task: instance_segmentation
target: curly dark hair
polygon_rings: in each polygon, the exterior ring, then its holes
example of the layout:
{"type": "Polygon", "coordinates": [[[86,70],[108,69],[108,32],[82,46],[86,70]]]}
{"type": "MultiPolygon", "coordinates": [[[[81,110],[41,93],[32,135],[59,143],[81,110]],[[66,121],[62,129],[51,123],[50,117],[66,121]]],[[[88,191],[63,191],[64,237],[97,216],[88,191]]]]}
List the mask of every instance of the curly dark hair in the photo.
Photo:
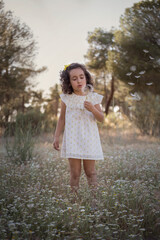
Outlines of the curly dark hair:
{"type": "Polygon", "coordinates": [[[85,65],[77,63],[73,63],[71,64],[67,67],[66,68],[66,69],[61,71],[60,74],[60,79],[62,90],[63,93],[67,94],[71,94],[73,93],[73,89],[70,83],[70,73],[69,75],[70,70],[78,68],[81,68],[83,71],[85,75],[86,79],[86,84],[89,84],[93,86],[93,81],[91,75],[86,68],[85,65]]]}

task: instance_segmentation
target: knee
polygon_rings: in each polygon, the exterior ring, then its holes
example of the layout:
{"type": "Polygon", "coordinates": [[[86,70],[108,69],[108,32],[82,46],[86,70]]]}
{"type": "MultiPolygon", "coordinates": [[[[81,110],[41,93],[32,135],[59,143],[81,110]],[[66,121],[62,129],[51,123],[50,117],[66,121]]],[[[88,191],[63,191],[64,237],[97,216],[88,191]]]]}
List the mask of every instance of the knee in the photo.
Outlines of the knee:
{"type": "Polygon", "coordinates": [[[81,174],[81,172],[79,171],[71,171],[71,178],[77,180],[75,179],[79,179],[81,174]]]}
{"type": "Polygon", "coordinates": [[[85,171],[87,177],[90,178],[94,178],[96,175],[96,171],[94,170],[90,171],[92,170],[89,170],[85,171]]]}

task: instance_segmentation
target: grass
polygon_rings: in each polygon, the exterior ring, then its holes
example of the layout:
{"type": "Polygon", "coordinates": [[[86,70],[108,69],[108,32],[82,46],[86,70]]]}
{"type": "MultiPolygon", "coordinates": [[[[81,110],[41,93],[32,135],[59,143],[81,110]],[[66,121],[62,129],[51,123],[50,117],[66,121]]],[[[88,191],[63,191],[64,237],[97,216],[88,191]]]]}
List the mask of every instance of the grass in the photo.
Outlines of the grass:
{"type": "Polygon", "coordinates": [[[59,157],[59,153],[53,150],[52,145],[52,136],[48,134],[38,137],[33,158],[29,163],[18,165],[6,157],[5,151],[2,145],[0,152],[0,173],[1,179],[0,196],[0,206],[1,210],[0,219],[0,239],[31,239],[35,240],[50,239],[71,239],[76,240],[85,239],[101,239],[110,240],[115,239],[156,240],[160,239],[160,143],[158,139],[140,136],[133,128],[133,132],[116,130],[117,131],[105,130],[100,126],[102,144],[105,158],[105,162],[97,161],[96,166],[98,177],[99,186],[96,194],[97,208],[95,209],[91,207],[91,193],[88,187],[86,178],[83,171],[80,182],[79,199],[73,204],[73,196],[70,191],[69,180],[69,170],[68,161],[59,157]]]}

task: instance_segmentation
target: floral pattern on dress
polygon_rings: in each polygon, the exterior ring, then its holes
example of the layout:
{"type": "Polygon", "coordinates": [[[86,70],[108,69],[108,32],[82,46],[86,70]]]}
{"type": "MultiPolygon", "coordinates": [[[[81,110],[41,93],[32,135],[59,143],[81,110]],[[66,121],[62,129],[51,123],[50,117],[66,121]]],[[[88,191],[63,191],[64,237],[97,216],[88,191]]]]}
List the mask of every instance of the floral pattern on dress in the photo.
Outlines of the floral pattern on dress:
{"type": "Polygon", "coordinates": [[[61,100],[66,104],[65,124],[65,128],[63,138],[61,152],[61,157],[66,158],[86,159],[93,160],[104,160],[98,129],[96,120],[93,114],[84,108],[84,100],[90,101],[93,105],[100,104],[102,100],[103,96],[97,93],[93,92],[87,95],[87,100],[86,96],[82,96],[74,94],[75,93],[69,94],[60,94],[61,100]]]}

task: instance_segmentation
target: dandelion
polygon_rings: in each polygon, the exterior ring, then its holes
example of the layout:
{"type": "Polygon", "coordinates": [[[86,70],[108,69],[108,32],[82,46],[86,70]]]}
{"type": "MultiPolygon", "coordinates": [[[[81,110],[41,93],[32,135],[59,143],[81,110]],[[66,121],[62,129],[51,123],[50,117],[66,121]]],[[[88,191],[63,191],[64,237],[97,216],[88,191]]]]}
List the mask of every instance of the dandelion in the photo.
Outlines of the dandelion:
{"type": "Polygon", "coordinates": [[[94,89],[92,85],[90,84],[86,84],[86,85],[82,90],[82,91],[86,96],[85,100],[89,99],[88,98],[88,94],[92,92],[93,92],[94,89]]]}

